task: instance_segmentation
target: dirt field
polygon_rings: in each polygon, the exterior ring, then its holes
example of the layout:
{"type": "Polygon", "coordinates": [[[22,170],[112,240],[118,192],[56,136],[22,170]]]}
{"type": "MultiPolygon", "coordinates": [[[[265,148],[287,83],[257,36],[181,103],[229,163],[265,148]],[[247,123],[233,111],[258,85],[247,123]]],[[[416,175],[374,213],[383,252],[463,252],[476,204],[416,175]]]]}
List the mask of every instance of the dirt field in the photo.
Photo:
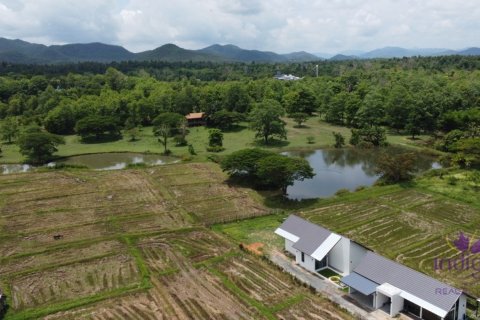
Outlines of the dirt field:
{"type": "MultiPolygon", "coordinates": [[[[268,214],[269,210],[261,205],[251,190],[231,187],[224,183],[225,177],[215,164],[180,164],[135,170],[125,170],[108,172],[83,170],[42,172],[0,176],[0,288],[7,294],[9,307],[6,319],[237,319],[273,319],[281,312],[316,297],[291,279],[257,257],[241,252],[237,244],[204,227],[214,223],[268,214]]],[[[320,302],[326,309],[337,308],[326,302],[320,302]]],[[[350,318],[338,310],[341,319],[350,318]]]]}

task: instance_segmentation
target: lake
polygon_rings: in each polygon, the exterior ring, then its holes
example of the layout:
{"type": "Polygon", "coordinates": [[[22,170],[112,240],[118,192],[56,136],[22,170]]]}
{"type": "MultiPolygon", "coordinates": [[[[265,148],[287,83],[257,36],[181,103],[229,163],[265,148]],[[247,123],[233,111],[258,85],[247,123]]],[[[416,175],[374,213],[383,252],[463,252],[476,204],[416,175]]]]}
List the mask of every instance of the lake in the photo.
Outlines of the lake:
{"type": "MultiPolygon", "coordinates": [[[[356,149],[352,148],[340,149],[323,149],[311,151],[296,151],[281,153],[286,155],[302,157],[308,161],[316,174],[315,178],[302,181],[297,181],[287,189],[288,198],[298,200],[311,198],[328,197],[334,195],[339,189],[347,189],[353,191],[360,186],[371,186],[378,180],[379,176],[375,174],[375,159],[384,151],[390,153],[396,153],[406,150],[396,147],[390,147],[381,149],[356,149]]],[[[435,168],[441,167],[434,157],[422,153],[416,152],[417,157],[416,166],[416,170],[420,172],[435,168]]]]}
{"type": "MultiPolygon", "coordinates": [[[[117,170],[125,168],[130,164],[138,164],[143,163],[150,166],[159,165],[177,162],[180,160],[173,157],[164,156],[156,154],[126,153],[101,153],[99,154],[90,154],[73,156],[59,160],[54,163],[50,163],[46,166],[51,166],[56,163],[60,164],[62,163],[72,165],[78,165],[85,166],[91,169],[98,170],[117,170]]],[[[4,174],[19,173],[31,171],[36,167],[25,164],[5,164],[0,166],[0,173],[4,174]]]]}

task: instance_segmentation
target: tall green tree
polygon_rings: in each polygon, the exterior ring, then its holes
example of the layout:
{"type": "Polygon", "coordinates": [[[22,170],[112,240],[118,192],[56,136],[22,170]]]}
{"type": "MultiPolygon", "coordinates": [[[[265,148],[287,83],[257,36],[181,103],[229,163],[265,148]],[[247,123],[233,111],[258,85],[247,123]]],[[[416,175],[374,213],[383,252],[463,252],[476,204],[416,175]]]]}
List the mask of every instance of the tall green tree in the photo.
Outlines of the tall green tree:
{"type": "Polygon", "coordinates": [[[19,128],[18,123],[16,119],[12,117],[9,117],[5,118],[1,126],[0,127],[0,134],[3,141],[7,141],[8,143],[12,143],[13,140],[18,136],[19,132],[19,128]]]}
{"type": "Polygon", "coordinates": [[[53,154],[57,151],[57,146],[65,143],[63,137],[43,131],[38,128],[29,128],[18,137],[17,144],[19,146],[21,154],[25,156],[28,163],[37,165],[45,163],[52,159],[53,154]]]}
{"type": "Polygon", "coordinates": [[[268,99],[260,103],[257,103],[249,115],[251,129],[256,131],[256,138],[260,138],[263,139],[264,144],[269,144],[270,140],[274,137],[281,139],[287,139],[285,126],[287,124],[280,118],[285,115],[285,111],[277,101],[268,99]]]}
{"type": "Polygon", "coordinates": [[[98,141],[106,137],[113,138],[117,138],[117,139],[121,137],[120,130],[116,119],[108,116],[92,115],[81,119],[77,122],[75,128],[75,132],[81,137],[83,141],[88,141],[92,139],[98,141]]]}
{"type": "Polygon", "coordinates": [[[378,158],[376,165],[376,173],[381,175],[381,179],[387,182],[394,183],[411,180],[413,176],[415,169],[416,156],[414,153],[390,154],[385,153],[378,158]]]}
{"type": "Polygon", "coordinates": [[[276,154],[260,159],[257,164],[257,170],[256,175],[259,181],[256,182],[268,187],[277,188],[281,189],[283,194],[287,194],[287,188],[297,180],[301,181],[312,178],[316,175],[307,160],[297,157],[293,158],[276,154]]]}

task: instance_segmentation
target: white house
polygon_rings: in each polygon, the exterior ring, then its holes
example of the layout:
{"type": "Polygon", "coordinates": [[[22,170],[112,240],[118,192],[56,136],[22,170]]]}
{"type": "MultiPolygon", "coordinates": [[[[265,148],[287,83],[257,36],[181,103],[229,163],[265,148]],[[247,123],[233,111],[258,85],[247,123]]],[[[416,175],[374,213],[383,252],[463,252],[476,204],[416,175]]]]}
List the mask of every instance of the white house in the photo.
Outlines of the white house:
{"type": "Polygon", "coordinates": [[[349,287],[349,294],[363,303],[374,309],[381,309],[393,317],[404,311],[424,320],[464,320],[466,313],[467,295],[461,291],[431,277],[381,256],[353,241],[294,215],[290,215],[275,232],[285,239],[285,250],[294,255],[297,263],[311,272],[317,272],[324,268],[329,268],[344,276],[340,281],[349,287]]]}
{"type": "Polygon", "coordinates": [[[342,275],[348,275],[358,264],[368,250],[347,238],[332,232],[318,225],[314,224],[295,215],[290,215],[278,229],[274,232],[285,239],[285,249],[296,257],[296,262],[307,270],[314,272],[321,270],[325,268],[329,268],[342,275]]]}

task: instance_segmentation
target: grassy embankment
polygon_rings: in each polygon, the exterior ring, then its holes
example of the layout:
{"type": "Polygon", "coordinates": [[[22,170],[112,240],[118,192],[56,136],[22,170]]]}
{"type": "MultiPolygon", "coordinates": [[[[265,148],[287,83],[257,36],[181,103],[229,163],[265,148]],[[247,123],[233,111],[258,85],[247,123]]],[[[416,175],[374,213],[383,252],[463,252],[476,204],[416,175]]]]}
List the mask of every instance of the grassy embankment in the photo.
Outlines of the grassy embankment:
{"type": "MultiPolygon", "coordinates": [[[[77,135],[64,136],[67,144],[59,146],[58,156],[63,157],[82,154],[109,152],[137,152],[142,153],[146,152],[157,153],[163,152],[163,147],[153,134],[152,127],[145,127],[141,132],[137,141],[129,141],[129,137],[125,136],[120,140],[112,142],[98,143],[82,143],[77,135]]],[[[303,128],[296,128],[291,119],[286,118],[288,140],[274,143],[268,147],[275,150],[302,149],[313,149],[323,147],[332,146],[334,142],[332,131],[340,132],[345,136],[347,144],[350,137],[350,129],[321,122],[316,116],[308,120],[303,128]],[[306,139],[312,135],[316,141],[309,145],[306,139]]],[[[254,140],[254,132],[243,126],[240,130],[224,133],[224,146],[226,150],[219,154],[227,154],[245,148],[257,146],[266,147],[262,145],[257,145],[254,140]]],[[[196,127],[190,129],[187,139],[189,143],[193,145],[197,155],[192,160],[203,162],[209,153],[205,150],[208,143],[208,129],[204,127],[196,127]]],[[[16,145],[4,144],[2,148],[3,153],[0,159],[0,163],[20,163],[24,160],[16,145]]],[[[427,138],[422,135],[413,143],[407,136],[392,134],[388,136],[389,143],[407,146],[414,146],[427,138]]],[[[174,156],[189,156],[187,147],[176,147],[170,138],[168,148],[172,150],[174,156]]]]}

